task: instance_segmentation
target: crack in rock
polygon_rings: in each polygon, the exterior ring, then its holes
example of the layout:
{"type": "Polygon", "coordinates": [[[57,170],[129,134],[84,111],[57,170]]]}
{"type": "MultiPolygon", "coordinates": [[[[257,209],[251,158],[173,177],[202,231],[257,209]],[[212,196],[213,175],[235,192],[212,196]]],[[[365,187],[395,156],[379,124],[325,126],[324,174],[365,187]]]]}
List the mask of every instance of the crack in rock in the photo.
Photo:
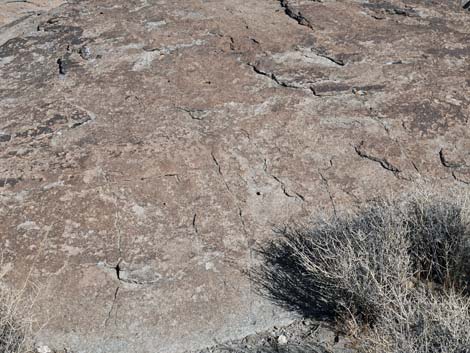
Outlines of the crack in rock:
{"type": "Polygon", "coordinates": [[[289,66],[294,62],[299,62],[308,67],[315,66],[336,68],[345,66],[345,62],[343,59],[344,55],[340,53],[336,54],[329,53],[325,48],[305,47],[297,47],[294,51],[290,50],[271,54],[270,57],[276,64],[288,65],[289,66]]]}
{"type": "Polygon", "coordinates": [[[439,152],[439,158],[442,165],[447,168],[459,168],[463,166],[464,166],[465,162],[463,161],[457,161],[449,159],[446,152],[444,148],[441,148],[439,152]]]}
{"type": "Polygon", "coordinates": [[[247,235],[248,237],[248,233],[247,231],[245,222],[242,210],[240,206],[237,206],[238,210],[238,214],[243,231],[246,237],[247,235]]]}
{"type": "Polygon", "coordinates": [[[271,176],[274,180],[280,184],[282,192],[284,193],[284,195],[290,198],[295,198],[300,200],[303,202],[305,202],[305,197],[299,193],[298,193],[294,191],[293,194],[290,194],[287,190],[287,188],[284,182],[274,175],[271,174],[271,176]]]}
{"type": "Polygon", "coordinates": [[[160,274],[156,272],[154,268],[148,265],[138,266],[126,266],[122,260],[119,260],[115,266],[110,265],[105,262],[98,263],[98,267],[100,267],[105,271],[113,275],[115,279],[122,283],[134,285],[153,285],[160,281],[163,278],[160,274]]]}
{"type": "Polygon", "coordinates": [[[369,154],[365,151],[363,150],[364,142],[365,141],[361,141],[361,143],[357,146],[355,146],[355,150],[358,155],[362,158],[363,158],[379,163],[381,166],[383,168],[394,173],[396,175],[401,172],[401,170],[388,161],[385,157],[377,157],[369,154]]]}
{"type": "MultiPolygon", "coordinates": [[[[328,179],[319,171],[318,172],[319,174],[321,179],[324,184],[332,206],[334,215],[337,215],[337,210],[335,202],[330,188],[328,179]]],[[[330,163],[332,166],[332,163],[330,159],[330,163]]]]}
{"type": "Polygon", "coordinates": [[[211,156],[214,163],[217,169],[217,172],[221,178],[228,192],[233,196],[236,201],[237,199],[230,188],[222,172],[221,166],[214,154],[215,153],[211,152],[211,156]]]}
{"type": "MultiPolygon", "coordinates": [[[[234,202],[237,208],[238,212],[238,216],[245,236],[248,236],[248,231],[247,231],[245,222],[242,210],[239,204],[238,199],[234,193],[233,193],[228,184],[223,174],[220,164],[215,156],[214,152],[211,152],[211,156],[214,163],[217,169],[217,171],[223,182],[227,190],[234,200],[234,202]]],[[[194,223],[196,219],[196,217],[195,216],[193,219],[194,223]]]]}
{"type": "Polygon", "coordinates": [[[247,65],[252,68],[255,73],[266,77],[270,79],[278,85],[282,87],[289,88],[298,89],[302,89],[302,87],[296,86],[282,81],[273,73],[271,73],[261,70],[257,65],[249,63],[247,65]]]}
{"type": "Polygon", "coordinates": [[[73,129],[79,127],[88,123],[93,120],[92,119],[92,118],[88,116],[87,117],[80,121],[75,122],[70,125],[70,128],[73,129]]]}
{"type": "Polygon", "coordinates": [[[196,221],[197,217],[197,213],[196,212],[193,216],[192,222],[192,226],[196,235],[200,234],[199,233],[196,221]]]}
{"type": "Polygon", "coordinates": [[[344,60],[336,58],[320,51],[314,51],[315,54],[326,59],[339,66],[345,66],[346,62],[345,64],[344,60]]]}
{"type": "Polygon", "coordinates": [[[194,109],[182,107],[175,107],[179,110],[187,113],[191,118],[191,119],[196,120],[203,121],[207,113],[205,110],[199,109],[194,109]]]}
{"type": "MultiPolygon", "coordinates": [[[[306,18],[302,15],[300,11],[294,11],[290,5],[288,0],[280,0],[280,4],[282,8],[283,8],[286,15],[294,20],[300,25],[305,26],[311,29],[313,29],[313,27],[307,18],[306,18]]],[[[315,1],[317,0],[312,0],[315,1]]]]}
{"type": "Polygon", "coordinates": [[[109,311],[106,319],[104,323],[104,326],[107,327],[108,325],[108,323],[111,318],[111,316],[115,306],[116,306],[117,299],[120,288],[120,285],[118,285],[114,293],[113,300],[109,311]]]}
{"type": "Polygon", "coordinates": [[[470,185],[470,179],[467,177],[470,170],[467,166],[467,163],[463,156],[459,156],[458,154],[454,154],[450,151],[442,147],[439,152],[439,157],[441,165],[446,168],[451,169],[451,174],[454,180],[458,182],[462,183],[466,185],[470,185]]]}
{"type": "Polygon", "coordinates": [[[211,152],[211,155],[212,159],[216,166],[218,174],[221,176],[223,176],[221,169],[221,167],[213,152],[211,152]]]}
{"type": "Polygon", "coordinates": [[[452,172],[452,177],[453,177],[455,181],[462,183],[466,185],[470,185],[470,181],[466,180],[463,179],[459,177],[455,171],[452,172]]]}

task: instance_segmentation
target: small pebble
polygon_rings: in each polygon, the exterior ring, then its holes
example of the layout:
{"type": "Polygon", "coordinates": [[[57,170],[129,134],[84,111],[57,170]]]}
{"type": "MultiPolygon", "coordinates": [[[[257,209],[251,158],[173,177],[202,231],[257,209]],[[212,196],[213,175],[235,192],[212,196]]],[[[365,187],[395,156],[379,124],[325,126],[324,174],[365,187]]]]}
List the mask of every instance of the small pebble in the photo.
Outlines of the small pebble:
{"type": "Polygon", "coordinates": [[[52,353],[52,350],[46,345],[42,345],[37,348],[37,353],[52,353]]]}
{"type": "Polygon", "coordinates": [[[7,142],[11,140],[11,135],[4,133],[0,132],[0,142],[7,142]]]}
{"type": "Polygon", "coordinates": [[[84,46],[80,48],[79,51],[80,56],[85,60],[87,60],[91,58],[91,49],[89,47],[85,46],[84,46]]]}
{"type": "Polygon", "coordinates": [[[281,345],[286,345],[288,341],[286,336],[284,335],[280,335],[277,340],[278,344],[281,345]]]}

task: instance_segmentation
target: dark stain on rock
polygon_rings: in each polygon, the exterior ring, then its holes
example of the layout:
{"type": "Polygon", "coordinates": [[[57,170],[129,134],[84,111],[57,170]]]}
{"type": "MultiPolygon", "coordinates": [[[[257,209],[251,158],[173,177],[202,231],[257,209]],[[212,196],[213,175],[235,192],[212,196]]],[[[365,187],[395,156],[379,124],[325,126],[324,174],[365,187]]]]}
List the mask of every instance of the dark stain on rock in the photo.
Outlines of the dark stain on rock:
{"type": "Polygon", "coordinates": [[[11,135],[2,133],[0,133],[0,143],[3,142],[7,142],[11,140],[11,135]]]}
{"type": "Polygon", "coordinates": [[[33,137],[41,135],[46,134],[52,133],[54,131],[50,128],[45,126],[40,126],[34,130],[31,136],[33,137]]]}
{"type": "Polygon", "coordinates": [[[36,137],[40,135],[52,133],[53,131],[50,127],[46,126],[39,126],[39,127],[27,130],[16,134],[15,137],[20,137],[24,138],[31,137],[36,137]]]}
{"type": "Polygon", "coordinates": [[[27,40],[23,38],[17,37],[18,38],[13,38],[7,41],[2,45],[0,47],[0,57],[7,57],[12,56],[18,53],[20,49],[24,48],[26,46],[27,40]]]}
{"type": "Polygon", "coordinates": [[[75,128],[80,126],[92,120],[92,119],[87,112],[83,111],[75,111],[71,114],[71,118],[73,122],[70,126],[71,128],[75,128]]]}
{"type": "Polygon", "coordinates": [[[99,141],[99,139],[94,136],[88,135],[84,137],[79,139],[77,143],[77,146],[81,147],[85,147],[91,145],[97,145],[99,141]]]}
{"type": "Polygon", "coordinates": [[[382,91],[384,90],[386,86],[381,84],[372,84],[374,85],[356,86],[352,87],[352,93],[356,94],[357,95],[365,95],[371,93],[375,91],[382,91]]]}
{"type": "Polygon", "coordinates": [[[72,52],[67,52],[67,53],[58,59],[57,60],[58,70],[60,75],[64,75],[68,74],[71,70],[72,69],[78,69],[80,68],[79,63],[71,58],[72,56],[72,52]]]}
{"type": "Polygon", "coordinates": [[[67,72],[70,65],[70,63],[68,59],[64,58],[59,58],[57,61],[58,68],[60,76],[61,75],[66,75],[67,72]]]}
{"type": "Polygon", "coordinates": [[[18,80],[22,87],[32,89],[41,87],[55,76],[58,70],[61,75],[65,75],[72,66],[72,62],[69,57],[70,53],[63,54],[64,48],[68,45],[75,45],[80,46],[86,40],[82,38],[83,30],[81,27],[61,25],[57,28],[54,22],[45,27],[42,33],[26,36],[22,38],[13,38],[3,44],[0,48],[0,57],[15,57],[8,64],[3,66],[2,71],[2,76],[6,79],[18,80]],[[44,65],[44,62],[49,62],[49,65],[44,65]],[[38,58],[43,58],[43,60],[38,60],[38,58]],[[26,70],[21,68],[29,68],[26,70]]]}
{"type": "Polygon", "coordinates": [[[451,120],[465,121],[465,117],[461,110],[461,108],[457,106],[451,105],[440,108],[435,106],[428,101],[421,102],[413,102],[399,106],[397,109],[400,115],[407,117],[409,122],[408,126],[411,130],[418,131],[425,133],[438,133],[440,130],[448,127],[451,120]]]}
{"type": "Polygon", "coordinates": [[[67,122],[67,118],[59,114],[55,114],[54,116],[46,121],[45,124],[50,127],[58,124],[62,124],[67,122]]]}
{"type": "Polygon", "coordinates": [[[344,93],[351,90],[351,85],[344,84],[338,83],[330,83],[326,84],[318,85],[311,87],[312,92],[317,96],[329,96],[334,95],[340,93],[344,93]]]}
{"type": "Polygon", "coordinates": [[[37,30],[41,32],[52,34],[56,37],[66,37],[70,38],[69,42],[74,45],[80,44],[83,42],[81,38],[83,33],[83,29],[77,26],[70,25],[66,24],[68,18],[64,17],[54,17],[38,25],[37,30]]]}
{"type": "Polygon", "coordinates": [[[363,6],[377,13],[381,14],[394,15],[398,15],[408,17],[420,17],[418,13],[413,8],[409,7],[399,7],[389,3],[390,2],[377,1],[379,2],[367,3],[363,4],[363,6]]]}
{"type": "Polygon", "coordinates": [[[39,31],[50,32],[50,31],[54,32],[58,31],[56,29],[61,27],[61,22],[66,20],[67,18],[64,16],[56,16],[58,17],[53,17],[44,22],[43,22],[37,26],[37,30],[39,31]]]}
{"type": "Polygon", "coordinates": [[[422,102],[417,104],[413,104],[413,103],[403,107],[403,112],[410,115],[412,119],[410,126],[413,130],[418,130],[424,132],[428,132],[428,130],[432,129],[433,125],[446,125],[445,120],[440,111],[434,107],[428,102],[422,102]]]}
{"type": "Polygon", "coordinates": [[[21,179],[19,178],[0,178],[0,187],[12,186],[13,187],[20,182],[21,179]]]}
{"type": "Polygon", "coordinates": [[[470,47],[460,48],[454,48],[452,49],[440,47],[438,48],[431,48],[426,50],[425,53],[431,55],[439,57],[443,57],[448,56],[461,59],[465,59],[469,57],[470,55],[470,47]]]}
{"type": "Polygon", "coordinates": [[[378,91],[382,90],[386,88],[386,86],[382,84],[374,84],[372,85],[368,85],[356,87],[355,88],[359,90],[368,91],[378,91]]]}

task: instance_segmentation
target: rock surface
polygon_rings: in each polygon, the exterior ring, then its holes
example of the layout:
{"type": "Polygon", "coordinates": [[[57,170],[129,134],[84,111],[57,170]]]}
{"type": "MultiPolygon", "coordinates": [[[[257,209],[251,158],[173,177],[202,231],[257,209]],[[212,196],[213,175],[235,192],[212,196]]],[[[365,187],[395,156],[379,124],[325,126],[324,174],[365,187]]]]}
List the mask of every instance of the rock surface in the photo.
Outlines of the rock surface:
{"type": "Polygon", "coordinates": [[[39,16],[43,13],[53,8],[57,7],[65,2],[64,0],[36,0],[32,1],[24,0],[0,0],[0,26],[4,26],[16,22],[20,22],[28,17],[39,16]]]}
{"type": "MultiPolygon", "coordinates": [[[[0,244],[10,283],[19,287],[27,276],[41,289],[35,314],[39,321],[48,323],[40,333],[40,340],[52,348],[80,352],[179,352],[201,349],[289,322],[293,318],[257,295],[244,272],[256,263],[253,247],[271,235],[272,227],[294,219],[303,219],[317,212],[340,212],[383,193],[407,191],[419,180],[429,180],[441,189],[452,186],[467,190],[470,183],[469,95],[470,15],[457,1],[404,0],[400,1],[214,0],[85,0],[68,2],[39,16],[1,18],[0,36],[0,244]]],[[[9,5],[4,1],[0,3],[0,14],[9,5]]]]}
{"type": "Polygon", "coordinates": [[[335,334],[333,328],[311,320],[299,320],[284,327],[274,327],[267,331],[248,336],[240,340],[229,342],[207,348],[198,353],[209,353],[248,352],[265,353],[275,352],[282,353],[354,353],[358,351],[354,348],[356,342],[343,336],[335,334]]]}

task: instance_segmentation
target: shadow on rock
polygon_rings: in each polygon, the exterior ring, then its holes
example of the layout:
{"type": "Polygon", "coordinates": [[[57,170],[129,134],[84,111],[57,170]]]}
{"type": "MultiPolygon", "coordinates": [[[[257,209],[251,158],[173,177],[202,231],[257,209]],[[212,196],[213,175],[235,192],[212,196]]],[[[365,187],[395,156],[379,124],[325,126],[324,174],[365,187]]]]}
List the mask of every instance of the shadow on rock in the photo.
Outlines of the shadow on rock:
{"type": "MultiPolygon", "coordinates": [[[[262,257],[262,265],[251,272],[251,279],[255,285],[256,290],[259,295],[267,298],[277,305],[287,310],[296,312],[304,317],[329,321],[334,319],[337,307],[330,301],[325,299],[323,294],[324,289],[315,282],[309,279],[309,275],[305,270],[304,265],[291,246],[285,246],[284,241],[273,241],[257,249],[257,253],[262,257]]],[[[296,231],[287,227],[275,230],[276,235],[279,239],[284,239],[296,231]]],[[[307,248],[309,244],[305,244],[307,248]]]]}

